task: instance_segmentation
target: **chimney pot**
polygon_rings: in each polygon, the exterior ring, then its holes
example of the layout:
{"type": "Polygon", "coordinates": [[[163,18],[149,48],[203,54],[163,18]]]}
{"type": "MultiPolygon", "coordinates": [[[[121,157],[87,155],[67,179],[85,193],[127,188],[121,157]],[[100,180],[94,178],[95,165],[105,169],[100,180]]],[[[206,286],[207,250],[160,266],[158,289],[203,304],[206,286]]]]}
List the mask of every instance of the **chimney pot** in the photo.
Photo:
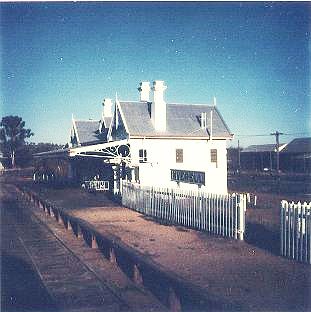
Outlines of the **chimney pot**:
{"type": "Polygon", "coordinates": [[[168,87],[164,85],[164,81],[161,81],[157,80],[153,82],[153,88],[152,86],[153,94],[153,100],[151,110],[151,116],[152,122],[156,131],[160,131],[162,132],[166,131],[166,103],[164,100],[164,92],[167,88],[168,87]]]}
{"type": "Polygon", "coordinates": [[[138,88],[138,90],[140,93],[140,101],[145,101],[149,102],[150,83],[145,81],[144,82],[140,82],[140,84],[138,88]]]}
{"type": "Polygon", "coordinates": [[[113,104],[111,99],[110,98],[106,98],[106,100],[105,98],[102,104],[104,108],[103,112],[103,116],[106,117],[112,117],[112,110],[113,104]]]}

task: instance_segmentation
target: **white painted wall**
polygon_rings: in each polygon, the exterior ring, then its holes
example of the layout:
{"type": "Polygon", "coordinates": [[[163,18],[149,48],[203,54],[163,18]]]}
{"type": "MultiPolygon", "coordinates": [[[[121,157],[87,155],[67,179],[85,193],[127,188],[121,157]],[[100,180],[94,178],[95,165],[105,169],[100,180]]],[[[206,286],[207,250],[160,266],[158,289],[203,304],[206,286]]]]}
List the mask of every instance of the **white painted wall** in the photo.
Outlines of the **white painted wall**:
{"type": "MultiPolygon", "coordinates": [[[[143,185],[167,187],[177,187],[177,183],[171,180],[171,173],[170,169],[175,169],[195,171],[201,171],[205,172],[205,185],[200,189],[213,193],[227,193],[227,171],[226,148],[226,140],[215,140],[211,141],[205,140],[164,139],[130,139],[132,166],[139,166],[140,183],[143,185]],[[147,163],[139,163],[139,149],[147,149],[147,163]],[[217,149],[217,155],[218,161],[217,166],[211,162],[210,149],[217,149]],[[183,163],[176,163],[176,149],[183,149],[183,163]]],[[[199,185],[187,183],[180,183],[179,187],[191,190],[197,190],[199,185]]]]}

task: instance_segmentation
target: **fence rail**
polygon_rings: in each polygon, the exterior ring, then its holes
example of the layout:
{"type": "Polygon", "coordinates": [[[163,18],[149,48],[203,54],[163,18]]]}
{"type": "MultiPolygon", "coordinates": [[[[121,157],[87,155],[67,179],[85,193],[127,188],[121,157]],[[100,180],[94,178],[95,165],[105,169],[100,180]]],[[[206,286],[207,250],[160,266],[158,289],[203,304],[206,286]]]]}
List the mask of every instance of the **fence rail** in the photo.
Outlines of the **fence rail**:
{"type": "Polygon", "coordinates": [[[168,221],[169,223],[182,225],[188,227],[210,232],[211,233],[243,240],[245,229],[246,195],[241,194],[227,195],[210,194],[202,192],[188,191],[177,189],[173,189],[149,187],[144,187],[124,181],[122,185],[122,204],[127,207],[149,216],[168,221]]]}
{"type": "Polygon", "coordinates": [[[281,255],[300,261],[305,262],[311,264],[311,202],[307,203],[306,202],[302,203],[300,202],[296,203],[283,200],[281,203],[281,255]]]}

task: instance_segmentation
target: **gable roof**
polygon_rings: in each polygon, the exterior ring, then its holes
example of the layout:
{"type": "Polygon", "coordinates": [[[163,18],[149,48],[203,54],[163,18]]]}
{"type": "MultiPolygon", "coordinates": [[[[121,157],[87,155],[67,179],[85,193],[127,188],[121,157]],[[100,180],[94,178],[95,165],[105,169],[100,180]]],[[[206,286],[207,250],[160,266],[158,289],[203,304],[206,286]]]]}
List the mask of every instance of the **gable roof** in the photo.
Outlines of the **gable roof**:
{"type": "Polygon", "coordinates": [[[103,117],[104,123],[105,128],[109,128],[112,120],[112,117],[103,117]]]}
{"type": "Polygon", "coordinates": [[[202,137],[210,138],[210,112],[213,111],[213,127],[212,131],[213,137],[224,138],[230,138],[233,136],[218,110],[215,106],[210,106],[202,104],[175,104],[171,103],[167,104],[167,127],[165,132],[159,132],[155,130],[151,120],[150,111],[151,113],[151,103],[147,102],[139,102],[121,101],[119,102],[130,136],[159,136],[202,137]],[[202,129],[200,124],[201,112],[207,112],[207,129],[202,129]]]}
{"type": "Polygon", "coordinates": [[[80,144],[83,145],[91,143],[99,143],[103,141],[102,137],[99,133],[99,121],[93,120],[75,120],[75,125],[80,144]]]}
{"type": "Polygon", "coordinates": [[[306,137],[308,138],[297,138],[293,140],[289,143],[287,145],[282,152],[285,153],[311,153],[311,137],[306,137]]]}

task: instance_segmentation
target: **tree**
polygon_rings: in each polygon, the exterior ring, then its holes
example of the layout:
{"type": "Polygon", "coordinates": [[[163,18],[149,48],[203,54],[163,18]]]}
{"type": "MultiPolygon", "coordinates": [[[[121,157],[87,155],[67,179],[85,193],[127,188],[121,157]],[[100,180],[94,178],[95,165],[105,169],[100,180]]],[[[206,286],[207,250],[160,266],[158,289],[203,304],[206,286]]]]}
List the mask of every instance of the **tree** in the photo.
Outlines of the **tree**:
{"type": "Polygon", "coordinates": [[[23,147],[25,143],[25,139],[31,137],[33,134],[30,129],[25,129],[25,123],[21,117],[15,116],[7,116],[3,117],[0,123],[0,147],[2,152],[10,158],[13,169],[15,166],[16,153],[23,147]]]}
{"type": "Polygon", "coordinates": [[[31,142],[25,144],[19,149],[19,153],[16,156],[16,165],[23,168],[26,167],[35,165],[34,164],[34,159],[33,155],[39,153],[55,150],[62,149],[65,147],[62,145],[51,143],[35,143],[31,142]]]}
{"type": "Polygon", "coordinates": [[[31,154],[33,154],[45,152],[62,149],[64,148],[64,145],[53,143],[45,143],[41,142],[39,143],[33,143],[27,144],[29,151],[30,149],[31,154]]]}

